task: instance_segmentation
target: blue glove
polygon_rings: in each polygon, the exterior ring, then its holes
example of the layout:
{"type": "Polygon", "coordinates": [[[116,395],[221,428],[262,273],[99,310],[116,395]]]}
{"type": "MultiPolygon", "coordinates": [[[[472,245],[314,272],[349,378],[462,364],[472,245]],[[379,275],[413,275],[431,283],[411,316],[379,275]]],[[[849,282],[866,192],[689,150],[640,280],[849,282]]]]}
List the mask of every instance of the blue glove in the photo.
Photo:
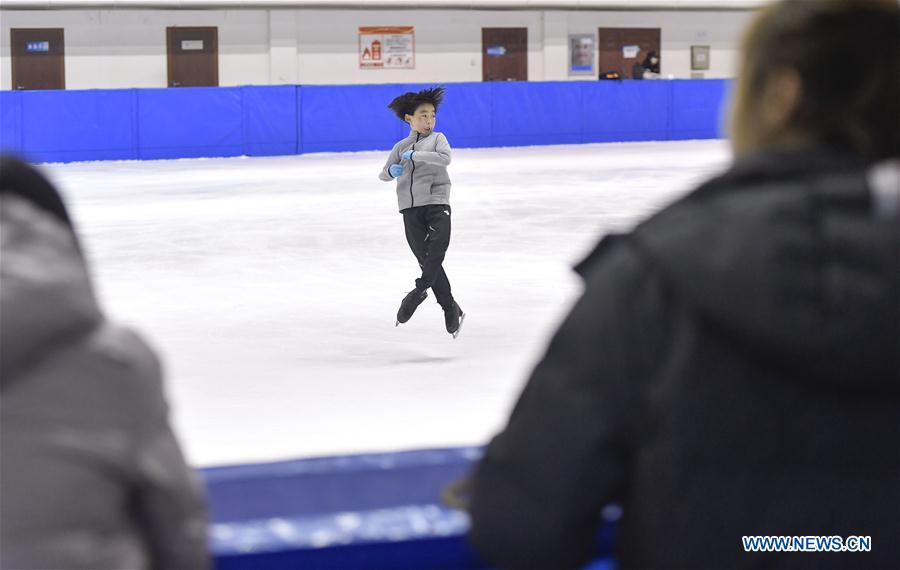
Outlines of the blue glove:
{"type": "Polygon", "coordinates": [[[400,176],[403,172],[403,166],[400,164],[394,164],[389,167],[389,172],[391,176],[395,178],[400,176]]]}
{"type": "Polygon", "coordinates": [[[414,152],[413,150],[407,150],[401,154],[401,158],[405,160],[411,160],[414,152]]]}

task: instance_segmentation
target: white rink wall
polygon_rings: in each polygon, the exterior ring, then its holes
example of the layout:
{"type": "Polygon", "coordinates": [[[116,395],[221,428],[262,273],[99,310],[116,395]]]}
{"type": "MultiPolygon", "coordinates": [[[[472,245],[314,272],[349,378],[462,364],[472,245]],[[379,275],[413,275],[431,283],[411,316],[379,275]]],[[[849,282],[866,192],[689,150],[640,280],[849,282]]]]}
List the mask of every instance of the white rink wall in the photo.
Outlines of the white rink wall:
{"type": "Polygon", "coordinates": [[[754,13],[750,10],[627,11],[451,10],[319,10],[315,9],[173,10],[0,10],[0,89],[11,90],[10,28],[58,27],[65,28],[67,89],[166,87],[166,26],[216,26],[219,30],[219,77],[221,86],[284,84],[342,84],[416,82],[421,83],[482,81],[481,27],[527,27],[529,80],[590,80],[594,78],[567,76],[568,34],[597,32],[598,27],[657,27],[661,29],[662,73],[677,78],[690,78],[690,45],[709,45],[711,69],[703,73],[708,78],[733,77],[736,67],[736,54],[741,32],[754,13]],[[358,26],[415,26],[416,68],[411,70],[363,70],[358,65],[358,26]]]}

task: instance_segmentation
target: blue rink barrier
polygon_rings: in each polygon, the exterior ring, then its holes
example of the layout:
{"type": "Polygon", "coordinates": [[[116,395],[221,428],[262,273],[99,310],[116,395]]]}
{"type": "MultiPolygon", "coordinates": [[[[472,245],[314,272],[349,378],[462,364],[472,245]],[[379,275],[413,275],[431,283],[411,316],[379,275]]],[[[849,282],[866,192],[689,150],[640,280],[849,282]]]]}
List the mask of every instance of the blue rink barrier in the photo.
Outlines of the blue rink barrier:
{"type": "MultiPolygon", "coordinates": [[[[466,514],[443,505],[440,494],[448,484],[463,477],[482,454],[482,448],[457,448],[296,460],[276,463],[202,469],[211,511],[210,543],[218,570],[271,570],[294,569],[339,570],[400,569],[433,570],[476,570],[489,568],[463,539],[470,525],[466,514]]],[[[612,524],[603,524],[598,537],[598,552],[602,557],[588,568],[592,570],[614,570],[611,558],[612,524]]]]}
{"type": "MultiPolygon", "coordinates": [[[[425,84],[391,84],[387,85],[213,87],[68,91],[0,91],[0,151],[17,153],[34,162],[280,155],[389,149],[408,133],[408,127],[385,107],[399,93],[424,88],[425,84]]],[[[663,81],[489,82],[447,84],[446,101],[440,109],[438,127],[457,148],[719,138],[723,104],[729,84],[728,80],[669,80],[663,81]]]]}

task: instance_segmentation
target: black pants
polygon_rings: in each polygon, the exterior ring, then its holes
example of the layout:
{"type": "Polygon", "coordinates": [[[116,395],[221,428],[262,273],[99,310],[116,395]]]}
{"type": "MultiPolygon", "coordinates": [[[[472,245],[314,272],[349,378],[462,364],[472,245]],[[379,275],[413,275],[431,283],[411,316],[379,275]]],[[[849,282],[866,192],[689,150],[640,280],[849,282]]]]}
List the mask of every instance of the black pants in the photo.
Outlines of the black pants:
{"type": "Polygon", "coordinates": [[[402,211],[406,237],[409,245],[418,262],[422,272],[421,277],[416,280],[416,288],[422,290],[431,287],[439,304],[445,307],[449,306],[453,300],[450,284],[442,265],[450,241],[451,227],[451,209],[449,205],[427,205],[406,209],[402,211]]]}

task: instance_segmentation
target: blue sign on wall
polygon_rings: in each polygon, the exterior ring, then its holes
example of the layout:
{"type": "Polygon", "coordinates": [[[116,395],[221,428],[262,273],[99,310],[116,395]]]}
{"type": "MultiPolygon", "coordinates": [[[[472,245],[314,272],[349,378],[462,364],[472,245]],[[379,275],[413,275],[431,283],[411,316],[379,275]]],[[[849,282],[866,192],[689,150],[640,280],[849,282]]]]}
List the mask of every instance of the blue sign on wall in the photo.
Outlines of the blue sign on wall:
{"type": "Polygon", "coordinates": [[[50,46],[49,41],[31,41],[26,43],[26,51],[30,53],[45,53],[50,51],[50,46]]]}
{"type": "Polygon", "coordinates": [[[491,46],[486,49],[487,56],[503,56],[508,52],[504,46],[491,46]]]}

